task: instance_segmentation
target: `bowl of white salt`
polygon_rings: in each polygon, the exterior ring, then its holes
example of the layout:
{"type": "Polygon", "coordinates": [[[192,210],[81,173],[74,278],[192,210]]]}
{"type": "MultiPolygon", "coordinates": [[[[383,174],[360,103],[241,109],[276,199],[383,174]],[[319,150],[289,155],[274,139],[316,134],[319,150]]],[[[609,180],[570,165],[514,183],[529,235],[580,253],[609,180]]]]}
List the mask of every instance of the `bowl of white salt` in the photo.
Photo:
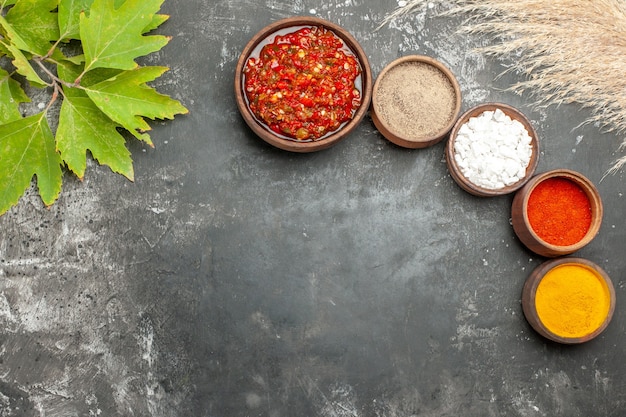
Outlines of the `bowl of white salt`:
{"type": "Polygon", "coordinates": [[[448,169],[452,177],[461,188],[473,195],[484,197],[497,196],[511,193],[522,187],[533,175],[538,163],[539,150],[538,137],[529,119],[519,110],[509,105],[501,103],[485,103],[472,108],[461,115],[452,128],[446,147],[445,155],[448,169]]]}
{"type": "Polygon", "coordinates": [[[402,147],[415,149],[431,146],[441,141],[448,135],[460,112],[462,102],[460,87],[453,73],[442,63],[431,57],[419,55],[410,55],[392,61],[381,71],[374,84],[370,112],[373,123],[381,134],[392,143],[402,147]]]}

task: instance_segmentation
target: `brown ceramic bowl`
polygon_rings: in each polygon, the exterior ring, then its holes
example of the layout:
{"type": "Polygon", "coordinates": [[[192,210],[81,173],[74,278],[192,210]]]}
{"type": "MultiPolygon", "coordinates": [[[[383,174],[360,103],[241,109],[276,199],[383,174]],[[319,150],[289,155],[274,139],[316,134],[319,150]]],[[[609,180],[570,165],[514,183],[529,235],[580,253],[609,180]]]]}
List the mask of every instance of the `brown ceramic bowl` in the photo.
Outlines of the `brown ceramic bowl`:
{"type": "Polygon", "coordinates": [[[242,116],[247,124],[261,139],[274,146],[281,149],[294,152],[312,152],[328,148],[346,137],[362,120],[368,110],[371,99],[372,81],[371,70],[367,56],[361,47],[352,35],[338,25],[319,18],[306,16],[288,18],[277,21],[265,27],[255,35],[244,48],[237,63],[235,74],[234,88],[237,105],[242,116]],[[302,27],[323,27],[331,31],[341,39],[358,60],[361,68],[360,80],[361,84],[361,104],[352,118],[337,130],[319,139],[307,141],[301,141],[277,134],[271,130],[254,116],[248,105],[246,96],[243,90],[244,82],[244,68],[250,56],[264,43],[273,38],[275,34],[299,30],[302,27]]]}
{"type": "Polygon", "coordinates": [[[520,241],[530,250],[545,257],[556,257],[573,253],[590,243],[600,230],[603,214],[603,207],[600,195],[598,191],[591,181],[578,172],[565,169],[556,169],[534,176],[515,194],[512,205],[511,219],[513,228],[520,241]],[[574,244],[566,246],[555,245],[547,242],[540,238],[531,226],[528,216],[527,206],[530,195],[537,185],[548,178],[565,178],[579,186],[585,193],[591,203],[591,225],[583,238],[574,244]]]}
{"type": "Polygon", "coordinates": [[[378,76],[374,85],[372,95],[371,115],[373,123],[385,138],[399,146],[413,149],[431,146],[443,140],[448,134],[460,112],[462,100],[459,84],[452,72],[440,62],[430,57],[418,55],[401,57],[387,65],[378,76]]]}
{"type": "MultiPolygon", "coordinates": [[[[529,323],[537,333],[548,339],[559,343],[568,344],[579,344],[590,340],[596,337],[605,330],[612,318],[614,312],[616,299],[614,287],[610,278],[599,266],[592,262],[582,258],[565,257],[547,261],[538,266],[528,277],[523,288],[522,295],[522,304],[524,315],[529,323]],[[549,329],[549,323],[544,323],[537,309],[537,290],[541,282],[548,273],[562,266],[567,266],[569,265],[584,268],[592,272],[598,280],[605,294],[603,302],[608,303],[608,307],[603,321],[596,328],[590,328],[587,334],[579,335],[570,337],[558,334],[549,329]]],[[[567,307],[562,304],[563,299],[556,303],[560,311],[567,307]]]]}
{"type": "Polygon", "coordinates": [[[458,118],[451,131],[450,136],[446,145],[445,154],[446,162],[451,176],[460,187],[472,195],[483,197],[490,197],[509,194],[521,188],[531,177],[535,171],[538,164],[539,152],[539,143],[537,134],[530,121],[524,114],[515,108],[509,105],[501,103],[484,103],[470,109],[458,118]],[[513,120],[517,120],[524,126],[531,138],[532,154],[528,165],[526,169],[526,175],[516,183],[495,189],[486,188],[482,186],[475,184],[465,177],[455,158],[455,141],[458,135],[459,129],[473,117],[477,117],[487,111],[494,111],[499,109],[513,120]]]}

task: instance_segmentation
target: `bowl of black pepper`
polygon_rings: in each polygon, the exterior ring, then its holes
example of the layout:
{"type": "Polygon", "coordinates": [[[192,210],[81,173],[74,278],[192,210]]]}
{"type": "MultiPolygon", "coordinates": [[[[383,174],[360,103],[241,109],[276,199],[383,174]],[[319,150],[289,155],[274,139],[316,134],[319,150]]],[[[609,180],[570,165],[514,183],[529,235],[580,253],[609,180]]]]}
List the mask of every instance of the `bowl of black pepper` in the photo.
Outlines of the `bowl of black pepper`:
{"type": "Polygon", "coordinates": [[[460,86],[451,70],[438,60],[427,56],[417,55],[410,55],[392,61],[381,71],[375,82],[372,93],[371,114],[372,121],[381,134],[392,143],[405,148],[423,148],[434,145],[447,137],[460,112],[462,102],[460,86]]]}
{"type": "Polygon", "coordinates": [[[303,16],[282,19],[267,26],[257,33],[244,48],[236,66],[234,88],[238,108],[245,122],[257,136],[275,147],[292,152],[312,152],[328,148],[343,139],[353,131],[367,113],[371,99],[372,79],[368,58],[354,37],[340,26],[320,18],[303,16]]]}

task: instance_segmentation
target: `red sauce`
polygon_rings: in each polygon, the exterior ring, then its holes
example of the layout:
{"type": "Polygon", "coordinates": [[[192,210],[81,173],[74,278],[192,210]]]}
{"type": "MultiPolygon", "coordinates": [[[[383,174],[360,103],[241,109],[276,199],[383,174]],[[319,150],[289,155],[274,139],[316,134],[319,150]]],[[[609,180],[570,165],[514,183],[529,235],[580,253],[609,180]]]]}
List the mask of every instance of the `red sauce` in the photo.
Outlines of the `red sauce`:
{"type": "Polygon", "coordinates": [[[356,58],[339,37],[331,31],[323,27],[304,27],[293,32],[279,35],[261,48],[258,57],[249,58],[244,69],[244,88],[250,108],[256,118],[274,132],[293,140],[304,141],[318,140],[338,129],[352,118],[361,104],[361,94],[356,84],[362,70],[356,58]]]}

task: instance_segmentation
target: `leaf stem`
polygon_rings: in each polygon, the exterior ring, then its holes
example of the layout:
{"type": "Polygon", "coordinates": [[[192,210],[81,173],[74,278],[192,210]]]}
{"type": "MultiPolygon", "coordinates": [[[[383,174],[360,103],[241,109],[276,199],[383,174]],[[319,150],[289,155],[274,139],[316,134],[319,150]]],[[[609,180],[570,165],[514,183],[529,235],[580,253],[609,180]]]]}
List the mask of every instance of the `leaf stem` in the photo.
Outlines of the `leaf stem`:
{"type": "Polygon", "coordinates": [[[33,60],[52,81],[51,82],[46,84],[50,87],[51,87],[55,84],[58,77],[55,76],[43,63],[40,57],[34,57],[33,60]]]}
{"type": "Polygon", "coordinates": [[[77,85],[79,85],[82,79],[82,78],[89,70],[88,68],[84,68],[80,75],[74,80],[74,84],[77,85]]]}
{"type": "Polygon", "coordinates": [[[60,38],[53,44],[47,53],[42,59],[43,60],[45,60],[51,57],[56,49],[60,43],[61,42],[61,38],[60,38]]]}
{"type": "Polygon", "coordinates": [[[51,107],[57,99],[60,91],[62,95],[62,91],[59,84],[55,82],[54,85],[54,90],[51,98],[45,110],[47,112],[51,107]]]}
{"type": "Polygon", "coordinates": [[[77,82],[71,83],[63,80],[56,75],[45,66],[43,62],[44,58],[40,57],[36,57],[32,60],[34,60],[42,70],[49,78],[52,81],[47,86],[52,87],[58,85],[63,85],[67,87],[74,88],[79,87],[77,82]]]}
{"type": "Polygon", "coordinates": [[[32,60],[37,63],[42,70],[49,78],[52,81],[46,85],[49,87],[53,88],[52,96],[45,109],[45,114],[56,101],[60,95],[65,97],[64,90],[60,87],[63,86],[70,88],[82,88],[76,82],[72,83],[63,80],[56,75],[51,71],[44,65],[42,57],[36,57],[32,60]]]}

